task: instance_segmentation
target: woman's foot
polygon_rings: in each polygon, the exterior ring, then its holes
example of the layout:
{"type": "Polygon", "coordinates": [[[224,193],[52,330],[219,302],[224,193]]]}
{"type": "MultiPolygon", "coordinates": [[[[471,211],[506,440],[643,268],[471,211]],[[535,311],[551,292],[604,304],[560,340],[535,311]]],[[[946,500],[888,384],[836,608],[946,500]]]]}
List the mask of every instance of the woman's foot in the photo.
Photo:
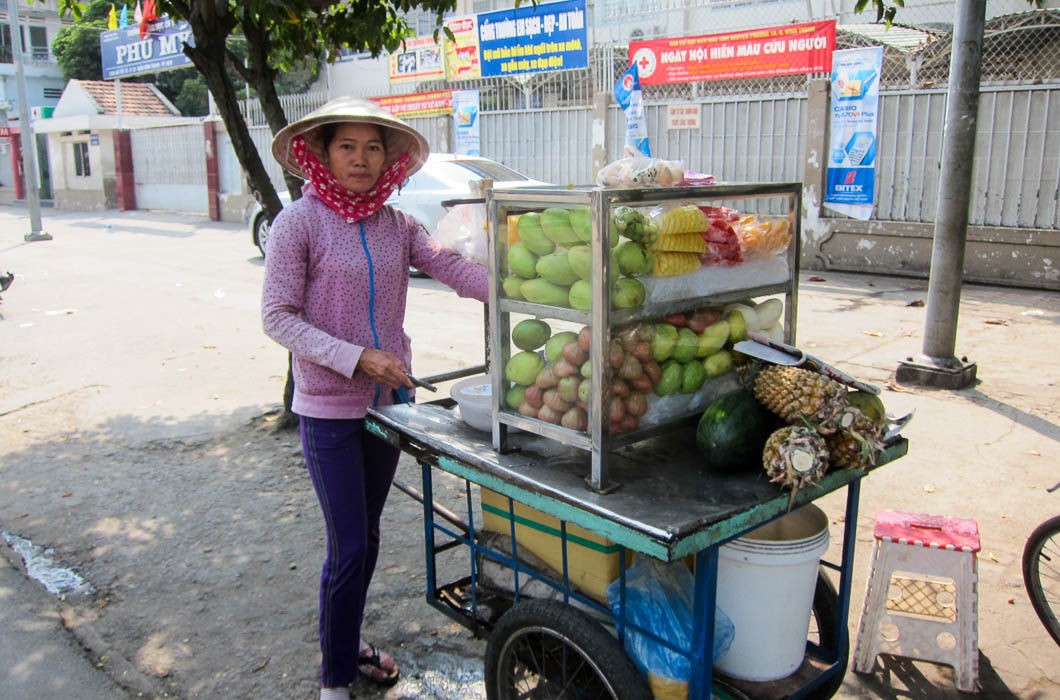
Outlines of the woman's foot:
{"type": "Polygon", "coordinates": [[[399,678],[399,670],[393,658],[389,654],[380,651],[372,645],[363,643],[359,654],[358,667],[361,674],[374,683],[385,686],[390,686],[395,684],[399,678]]]}

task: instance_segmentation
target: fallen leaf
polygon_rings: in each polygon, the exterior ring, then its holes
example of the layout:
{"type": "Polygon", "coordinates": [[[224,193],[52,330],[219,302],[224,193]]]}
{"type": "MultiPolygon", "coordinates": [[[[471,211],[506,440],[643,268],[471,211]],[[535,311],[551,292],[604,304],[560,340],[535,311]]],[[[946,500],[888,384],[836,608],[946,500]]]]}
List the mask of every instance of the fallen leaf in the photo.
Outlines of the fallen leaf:
{"type": "Polygon", "coordinates": [[[912,393],[912,390],[905,387],[893,381],[889,381],[885,386],[890,391],[898,393],[912,393]]]}
{"type": "Polygon", "coordinates": [[[925,485],[924,484],[923,490],[927,493],[934,493],[936,490],[935,484],[929,483],[925,485]]]}
{"type": "Polygon", "coordinates": [[[61,497],[64,498],[68,498],[72,496],[72,492],[68,491],[65,491],[61,493],[61,497]]]}
{"type": "Polygon", "coordinates": [[[883,333],[876,331],[863,331],[863,334],[873,337],[883,337],[883,333]]]}
{"type": "Polygon", "coordinates": [[[202,345],[203,349],[216,349],[216,345],[210,344],[206,344],[202,345]]]}
{"type": "Polygon", "coordinates": [[[999,563],[999,559],[991,552],[987,552],[987,557],[992,561],[996,563],[999,563]]]}
{"type": "Polygon", "coordinates": [[[908,303],[906,306],[909,307],[924,307],[925,303],[923,299],[918,299],[908,303]]]}
{"type": "Polygon", "coordinates": [[[983,322],[990,325],[994,325],[1007,326],[1009,321],[1002,319],[988,319],[983,322]]]}
{"type": "Polygon", "coordinates": [[[1029,451],[1029,454],[1036,456],[1041,456],[1041,452],[1037,449],[1033,449],[1029,451]]]}
{"type": "Polygon", "coordinates": [[[1013,605],[1015,604],[1015,599],[1013,598],[1009,598],[1007,601],[1008,604],[1013,605]]]}
{"type": "Polygon", "coordinates": [[[822,282],[826,281],[826,279],[822,277],[816,276],[812,276],[808,278],[808,281],[813,282],[822,282]]]}

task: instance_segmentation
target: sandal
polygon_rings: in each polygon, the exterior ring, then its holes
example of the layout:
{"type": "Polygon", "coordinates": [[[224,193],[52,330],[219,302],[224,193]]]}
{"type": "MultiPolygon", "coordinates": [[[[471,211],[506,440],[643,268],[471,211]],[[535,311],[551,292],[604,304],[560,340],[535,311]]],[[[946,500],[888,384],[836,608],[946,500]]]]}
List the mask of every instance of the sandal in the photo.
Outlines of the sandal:
{"type": "Polygon", "coordinates": [[[398,681],[400,673],[394,660],[370,644],[360,654],[358,660],[358,668],[361,674],[374,683],[384,686],[392,686],[398,681]],[[384,665],[384,659],[389,661],[388,667],[384,665]]]}

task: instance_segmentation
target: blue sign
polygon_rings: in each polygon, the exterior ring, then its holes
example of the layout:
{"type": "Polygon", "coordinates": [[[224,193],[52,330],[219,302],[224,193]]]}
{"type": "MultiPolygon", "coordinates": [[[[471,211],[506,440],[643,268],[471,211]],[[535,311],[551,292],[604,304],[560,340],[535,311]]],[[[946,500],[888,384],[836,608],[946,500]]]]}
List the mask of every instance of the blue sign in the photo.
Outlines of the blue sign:
{"type": "Polygon", "coordinates": [[[481,155],[480,144],[480,130],[478,117],[479,109],[479,90],[474,90],[453,91],[453,112],[455,139],[455,153],[461,155],[468,155],[477,156],[481,155]]]}
{"type": "Polygon", "coordinates": [[[830,139],[824,202],[831,209],[861,220],[868,220],[872,216],[874,197],[877,119],[879,97],[878,78],[882,65],[883,47],[836,51],[833,55],[830,139]]]}
{"type": "Polygon", "coordinates": [[[123,29],[103,31],[99,37],[104,79],[109,80],[149,73],[155,73],[191,65],[191,60],[183,52],[184,43],[195,46],[190,24],[184,20],[176,21],[164,16],[150,24],[150,32],[141,40],[138,25],[131,25],[123,29]]]}
{"type": "Polygon", "coordinates": [[[614,95],[618,104],[625,112],[627,119],[627,123],[625,145],[647,156],[651,156],[647,127],[642,104],[642,93],[639,78],[639,72],[637,64],[633,63],[619,79],[614,87],[614,95]]]}
{"type": "Polygon", "coordinates": [[[570,0],[566,2],[533,5],[529,3],[514,9],[478,14],[478,26],[482,77],[499,76],[555,70],[586,68],[588,64],[585,0],[570,0]]]}

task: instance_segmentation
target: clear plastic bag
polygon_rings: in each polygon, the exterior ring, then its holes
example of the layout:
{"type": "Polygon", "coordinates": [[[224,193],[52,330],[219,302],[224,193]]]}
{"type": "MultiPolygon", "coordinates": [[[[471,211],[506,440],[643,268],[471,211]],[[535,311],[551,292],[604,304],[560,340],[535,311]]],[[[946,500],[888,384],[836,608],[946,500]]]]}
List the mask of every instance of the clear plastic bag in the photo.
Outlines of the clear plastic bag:
{"type": "Polygon", "coordinates": [[[682,161],[672,161],[640,155],[634,155],[627,152],[625,156],[604,166],[597,175],[597,185],[605,187],[671,187],[682,186],[684,179],[684,170],[682,161]]]}
{"type": "Polygon", "coordinates": [[[484,204],[460,204],[451,208],[439,221],[433,238],[445,247],[458,251],[463,257],[482,264],[486,264],[488,255],[487,248],[486,213],[484,204]]]}
{"type": "MultiPolygon", "coordinates": [[[[625,607],[624,615],[627,622],[665,640],[680,649],[692,649],[694,577],[682,561],[667,563],[648,557],[639,557],[626,574],[625,607]]],[[[651,639],[631,627],[626,628],[625,647],[634,662],[647,677],[657,697],[680,697],[682,689],[687,698],[687,684],[691,675],[690,660],[685,655],[651,639]]],[[[733,623],[721,609],[716,607],[711,660],[715,660],[730,648],[735,632],[733,623]]],[[[616,619],[622,617],[621,578],[610,584],[607,590],[608,602],[616,619]]]]}

